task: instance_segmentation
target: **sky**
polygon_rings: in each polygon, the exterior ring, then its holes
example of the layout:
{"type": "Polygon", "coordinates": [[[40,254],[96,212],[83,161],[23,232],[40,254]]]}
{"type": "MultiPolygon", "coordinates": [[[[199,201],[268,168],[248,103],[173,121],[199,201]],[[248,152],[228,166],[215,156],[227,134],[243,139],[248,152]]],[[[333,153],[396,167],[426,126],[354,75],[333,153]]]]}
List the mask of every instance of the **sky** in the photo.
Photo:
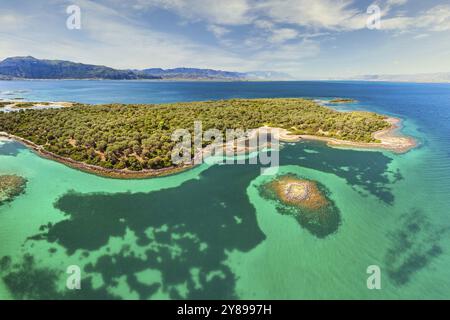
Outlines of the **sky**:
{"type": "Polygon", "coordinates": [[[0,0],[0,60],[13,56],[32,56],[42,59],[57,59],[109,66],[122,69],[193,67],[245,72],[252,71],[275,71],[287,73],[298,79],[311,79],[338,78],[369,74],[404,74],[450,72],[450,0],[215,0],[0,0]],[[71,15],[67,13],[67,8],[73,4],[80,8],[80,29],[69,29],[66,24],[71,15]],[[378,26],[373,19],[378,11],[380,17],[378,26]],[[369,7],[378,9],[368,13],[369,7]]]}

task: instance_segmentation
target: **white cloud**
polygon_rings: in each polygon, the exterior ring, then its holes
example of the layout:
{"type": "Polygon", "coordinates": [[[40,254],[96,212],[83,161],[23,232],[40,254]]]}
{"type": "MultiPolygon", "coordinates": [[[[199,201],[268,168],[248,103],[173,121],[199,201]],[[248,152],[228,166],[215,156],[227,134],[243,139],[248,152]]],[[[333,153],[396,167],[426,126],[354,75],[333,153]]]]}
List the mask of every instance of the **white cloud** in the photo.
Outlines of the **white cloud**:
{"type": "Polygon", "coordinates": [[[406,32],[419,32],[422,30],[434,32],[437,32],[450,30],[450,5],[438,5],[426,11],[422,12],[415,16],[401,16],[383,19],[381,20],[383,30],[394,30],[406,32]]]}
{"type": "MultiPolygon", "coordinates": [[[[252,25],[263,33],[254,37],[270,43],[280,43],[297,38],[299,34],[319,33],[323,31],[340,32],[366,29],[368,15],[365,10],[355,6],[357,0],[229,0],[225,1],[221,0],[131,0],[122,5],[131,6],[139,10],[157,8],[162,8],[173,12],[188,21],[198,22],[202,21],[207,23],[207,29],[217,37],[221,39],[221,44],[230,47],[232,40],[222,38],[229,33],[231,27],[239,25],[252,25]],[[285,27],[286,23],[296,27],[285,27]],[[298,30],[305,28],[311,31],[298,30]]],[[[409,0],[377,0],[373,3],[380,5],[382,18],[382,29],[387,31],[406,32],[420,28],[429,31],[444,31],[450,29],[450,12],[449,5],[441,5],[433,8],[416,16],[409,16],[395,13],[395,9],[406,4],[409,0]]]]}
{"type": "Polygon", "coordinates": [[[175,11],[180,16],[190,20],[205,20],[212,24],[235,25],[239,25],[251,23],[253,19],[250,14],[251,7],[248,0],[174,0],[134,0],[137,2],[133,5],[138,9],[157,7],[175,11]]]}
{"type": "Polygon", "coordinates": [[[258,20],[254,21],[254,25],[258,28],[265,30],[270,30],[274,27],[274,23],[270,21],[260,19],[262,20],[258,20]]]}
{"type": "MultiPolygon", "coordinates": [[[[279,44],[271,46],[263,46],[256,50],[243,54],[242,49],[234,54],[232,51],[194,43],[183,38],[136,27],[131,25],[116,22],[111,18],[112,12],[104,16],[96,16],[87,21],[86,29],[94,40],[103,43],[104,53],[99,55],[102,62],[106,59],[120,61],[123,67],[130,64],[131,59],[136,67],[159,66],[164,67],[187,66],[241,71],[264,70],[272,69],[287,72],[295,75],[304,63],[304,59],[318,55],[320,51],[319,43],[311,40],[304,40],[288,44],[279,44]],[[120,43],[120,50],[114,50],[115,46],[120,43]]],[[[298,35],[294,29],[283,28],[271,30],[274,42],[293,39],[298,35]]],[[[209,26],[222,35],[227,33],[228,29],[215,25],[209,26]]]]}
{"type": "Polygon", "coordinates": [[[0,13],[0,31],[4,32],[6,31],[22,29],[28,26],[28,16],[22,15],[22,14],[10,11],[3,11],[1,12],[0,13]]]}
{"type": "Polygon", "coordinates": [[[414,18],[409,17],[405,17],[399,16],[401,17],[386,18],[381,20],[381,29],[384,30],[394,30],[403,31],[411,27],[414,23],[414,18]]]}
{"type": "Polygon", "coordinates": [[[12,14],[8,14],[2,13],[0,16],[0,26],[1,24],[3,29],[5,27],[9,27],[12,25],[17,26],[15,25],[19,25],[19,23],[20,20],[16,15],[12,14]]]}
{"type": "Polygon", "coordinates": [[[269,38],[269,42],[274,43],[282,43],[288,40],[291,40],[297,38],[299,32],[294,29],[286,28],[279,28],[281,29],[276,29],[272,31],[272,34],[269,38]]]}
{"type": "Polygon", "coordinates": [[[388,6],[400,6],[405,4],[409,1],[407,0],[387,0],[387,2],[386,2],[388,6]]]}
{"type": "Polygon", "coordinates": [[[439,5],[432,8],[426,12],[417,19],[417,26],[426,28],[432,31],[445,31],[450,30],[450,5],[439,5]]]}
{"type": "Polygon", "coordinates": [[[295,77],[301,77],[303,68],[306,61],[305,59],[318,56],[320,53],[320,47],[317,42],[308,40],[298,41],[299,42],[275,46],[260,51],[250,57],[248,61],[248,69],[252,70],[275,70],[284,72],[292,75],[295,77]]]}
{"type": "MultiPolygon", "coordinates": [[[[194,42],[179,35],[156,31],[136,25],[122,18],[112,10],[98,15],[99,10],[96,10],[97,5],[91,3],[93,15],[86,18],[83,30],[88,33],[89,37],[94,41],[101,43],[101,47],[104,52],[100,55],[102,60],[106,60],[114,61],[113,66],[127,67],[132,63],[133,67],[140,68],[154,66],[169,67],[182,66],[229,67],[238,64],[239,58],[219,48],[194,42]]],[[[109,9],[102,8],[104,11],[109,9]]]]}
{"type": "Polygon", "coordinates": [[[257,7],[274,21],[280,23],[289,23],[304,27],[319,29],[342,30],[357,29],[365,27],[367,17],[365,13],[351,7],[353,1],[349,0],[318,0],[314,1],[306,0],[287,0],[283,1],[273,0],[264,0],[256,4],[257,7]]]}
{"type": "Polygon", "coordinates": [[[230,32],[230,30],[224,27],[212,24],[207,26],[207,29],[214,34],[217,38],[221,38],[222,37],[228,33],[230,32]]]}
{"type": "MultiPolygon", "coordinates": [[[[264,0],[259,2],[258,9],[266,14],[276,23],[288,23],[297,25],[301,27],[339,31],[347,31],[365,29],[368,16],[365,11],[359,11],[352,7],[354,0],[288,0],[281,2],[274,0],[264,0]]],[[[388,0],[384,2],[378,1],[374,3],[381,7],[382,25],[382,30],[399,31],[414,31],[420,29],[424,29],[437,32],[450,30],[450,4],[438,5],[427,10],[420,12],[415,15],[393,14],[393,8],[404,5],[409,1],[407,0],[388,0]]],[[[270,21],[265,21],[255,20],[255,26],[263,28],[270,29],[274,29],[274,23],[270,21]]]]}
{"type": "Polygon", "coordinates": [[[414,35],[414,39],[420,39],[429,37],[429,34],[419,34],[415,36],[414,35]]]}

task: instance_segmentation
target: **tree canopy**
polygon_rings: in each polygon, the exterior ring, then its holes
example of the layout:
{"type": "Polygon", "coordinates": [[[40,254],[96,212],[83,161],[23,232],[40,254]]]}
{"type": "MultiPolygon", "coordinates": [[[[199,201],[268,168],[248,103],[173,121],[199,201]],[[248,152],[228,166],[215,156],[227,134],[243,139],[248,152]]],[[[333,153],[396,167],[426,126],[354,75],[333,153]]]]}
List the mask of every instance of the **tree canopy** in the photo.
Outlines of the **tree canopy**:
{"type": "Polygon", "coordinates": [[[120,104],[94,105],[76,104],[71,107],[55,109],[29,109],[5,113],[0,111],[0,130],[23,138],[43,147],[46,151],[81,162],[100,166],[104,168],[126,169],[138,171],[145,169],[158,169],[172,166],[171,157],[172,150],[176,143],[170,139],[174,131],[181,128],[193,131],[195,121],[202,121],[203,130],[215,128],[223,132],[227,129],[254,129],[266,125],[288,129],[293,133],[315,135],[360,142],[376,142],[372,136],[373,132],[389,127],[384,116],[367,112],[341,112],[319,105],[313,101],[302,99],[234,99],[214,101],[165,104],[129,105],[120,104]]]}

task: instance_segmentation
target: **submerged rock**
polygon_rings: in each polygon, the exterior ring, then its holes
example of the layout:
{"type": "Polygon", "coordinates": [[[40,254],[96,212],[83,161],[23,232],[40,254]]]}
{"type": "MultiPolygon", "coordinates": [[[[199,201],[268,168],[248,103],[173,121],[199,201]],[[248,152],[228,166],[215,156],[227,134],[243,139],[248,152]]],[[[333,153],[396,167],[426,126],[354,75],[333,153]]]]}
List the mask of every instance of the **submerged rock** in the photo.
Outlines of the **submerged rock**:
{"type": "Polygon", "coordinates": [[[315,181],[308,180],[292,175],[285,175],[278,177],[262,186],[260,190],[262,196],[268,199],[277,201],[277,210],[282,214],[294,216],[300,225],[317,237],[322,238],[337,231],[340,223],[340,214],[338,209],[332,200],[328,197],[329,191],[322,185],[315,181]]]}
{"type": "Polygon", "coordinates": [[[26,185],[27,181],[25,178],[15,175],[0,175],[0,205],[3,205],[4,203],[12,201],[16,197],[24,192],[26,185]]]}

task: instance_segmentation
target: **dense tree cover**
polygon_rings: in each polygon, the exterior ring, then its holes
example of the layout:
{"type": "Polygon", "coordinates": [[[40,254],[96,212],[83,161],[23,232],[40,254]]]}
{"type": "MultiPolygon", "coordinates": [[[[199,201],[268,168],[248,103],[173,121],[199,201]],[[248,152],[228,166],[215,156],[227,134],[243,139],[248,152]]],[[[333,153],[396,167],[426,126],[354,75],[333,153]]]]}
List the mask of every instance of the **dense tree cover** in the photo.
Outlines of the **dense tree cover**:
{"type": "Polygon", "coordinates": [[[135,170],[164,168],[172,166],[171,153],[175,143],[170,138],[175,129],[184,128],[193,131],[194,121],[202,121],[203,130],[217,128],[223,132],[227,129],[252,129],[266,125],[288,129],[295,133],[325,136],[354,141],[373,142],[372,133],[389,126],[384,120],[384,116],[366,112],[340,112],[321,106],[310,100],[298,99],[254,99],[250,100],[236,99],[229,100],[152,105],[85,105],[77,104],[69,108],[37,110],[23,110],[7,113],[0,112],[0,130],[29,140],[55,154],[88,164],[98,165],[105,168],[126,169],[135,170]]]}
{"type": "Polygon", "coordinates": [[[356,100],[348,98],[337,98],[330,100],[330,103],[335,103],[333,104],[342,103],[352,103],[356,102],[356,100]]]}
{"type": "Polygon", "coordinates": [[[41,102],[37,103],[33,102],[21,102],[17,103],[16,101],[12,107],[16,109],[25,108],[31,108],[35,106],[37,104],[41,106],[47,106],[51,104],[48,102],[41,102]]]}

